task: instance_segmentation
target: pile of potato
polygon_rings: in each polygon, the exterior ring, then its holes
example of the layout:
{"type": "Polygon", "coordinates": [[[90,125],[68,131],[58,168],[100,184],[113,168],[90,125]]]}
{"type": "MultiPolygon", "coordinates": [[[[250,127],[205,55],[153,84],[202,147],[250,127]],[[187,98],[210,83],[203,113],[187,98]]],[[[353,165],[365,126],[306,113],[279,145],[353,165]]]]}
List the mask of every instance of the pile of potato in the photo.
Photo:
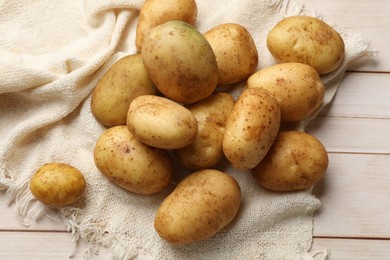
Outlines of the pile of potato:
{"type": "MultiPolygon", "coordinates": [[[[173,159],[195,172],[183,179],[163,202],[156,213],[154,227],[162,238],[174,244],[187,244],[210,237],[230,223],[240,209],[241,193],[238,182],[229,174],[212,169],[224,156],[236,170],[251,170],[254,181],[264,188],[275,191],[293,191],[305,189],[317,183],[324,175],[328,166],[328,157],[324,146],[315,138],[307,133],[295,131],[281,131],[283,124],[301,121],[318,109],[323,101],[325,91],[320,76],[338,68],[344,56],[344,43],[339,34],[327,24],[315,18],[303,16],[295,16],[283,19],[268,34],[267,45],[270,52],[280,63],[257,71],[258,54],[254,39],[242,25],[231,23],[218,25],[203,34],[194,25],[197,15],[197,6],[194,0],[147,0],[140,11],[136,39],[137,54],[127,56],[117,61],[102,77],[93,92],[91,106],[92,113],[99,122],[107,127],[97,141],[94,152],[95,165],[107,179],[130,192],[147,195],[159,192],[167,187],[173,175],[173,159]],[[229,85],[246,82],[241,94],[236,100],[228,93],[229,85]]],[[[32,180],[31,190],[43,189],[32,180]]]]}

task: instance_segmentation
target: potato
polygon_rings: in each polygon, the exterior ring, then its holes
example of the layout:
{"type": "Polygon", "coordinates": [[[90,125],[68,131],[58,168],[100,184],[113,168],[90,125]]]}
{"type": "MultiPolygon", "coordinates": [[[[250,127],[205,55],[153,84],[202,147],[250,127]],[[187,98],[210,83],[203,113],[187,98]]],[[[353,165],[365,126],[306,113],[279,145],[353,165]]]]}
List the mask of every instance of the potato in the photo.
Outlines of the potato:
{"type": "Polygon", "coordinates": [[[190,144],[196,137],[198,129],[197,122],[193,114],[188,109],[177,103],[166,98],[150,95],[143,95],[145,96],[140,96],[133,100],[129,107],[127,121],[128,130],[141,142],[154,147],[168,149],[177,149],[182,148],[190,144]]]}
{"type": "Polygon", "coordinates": [[[225,131],[227,118],[232,110],[234,103],[233,97],[227,93],[217,93],[219,94],[214,94],[203,100],[188,106],[187,107],[194,115],[198,123],[198,132],[194,141],[189,145],[183,148],[175,150],[174,152],[179,161],[187,167],[193,169],[202,169],[209,168],[218,163],[223,156],[222,145],[223,136],[225,131]]]}
{"type": "Polygon", "coordinates": [[[327,152],[321,142],[313,136],[304,132],[292,131],[281,131],[278,135],[268,154],[261,163],[252,170],[255,179],[264,188],[275,191],[293,191],[307,189],[321,180],[326,172],[328,165],[328,157],[327,152]]]}
{"type": "Polygon", "coordinates": [[[223,139],[223,151],[226,157],[231,163],[234,168],[242,170],[246,169],[250,169],[256,166],[265,156],[276,137],[280,126],[280,120],[281,114],[278,102],[265,90],[261,88],[245,88],[235,104],[233,110],[229,116],[226,124],[226,128],[223,139]]]}
{"type": "Polygon", "coordinates": [[[248,78],[252,74],[255,72],[258,64],[258,53],[253,39],[250,33],[246,29],[246,28],[238,24],[232,23],[225,23],[217,26],[211,29],[204,34],[211,46],[215,54],[219,71],[219,76],[218,85],[225,85],[237,83],[248,78]]]}
{"type": "Polygon", "coordinates": [[[54,163],[46,163],[38,169],[32,177],[29,184],[30,186],[30,190],[34,197],[43,203],[50,206],[57,207],[61,207],[70,205],[82,198],[86,189],[86,182],[82,173],[77,169],[69,164],[53,162],[54,163]]]}
{"type": "Polygon", "coordinates": [[[241,190],[236,180],[232,177],[220,171],[209,169],[198,171],[189,175],[179,183],[175,189],[163,202],[158,209],[154,222],[154,226],[160,237],[173,244],[187,244],[206,239],[212,236],[229,224],[235,217],[239,209],[241,201],[241,190]]]}
{"type": "Polygon", "coordinates": [[[325,90],[321,80],[317,72],[310,66],[305,64],[292,62],[279,64],[260,70],[247,79],[247,87],[252,88],[263,88],[270,92],[277,100],[281,108],[281,118],[282,122],[293,122],[303,120],[317,109],[321,105],[324,98],[325,90]]]}
{"type": "Polygon", "coordinates": [[[98,139],[94,149],[94,160],[97,167],[100,171],[108,180],[121,187],[131,192],[139,194],[147,195],[159,192],[169,185],[172,174],[172,162],[166,150],[150,147],[138,141],[128,130],[126,126],[115,126],[105,130],[98,139]]]}
{"type": "Polygon", "coordinates": [[[126,124],[127,113],[130,102],[136,97],[140,95],[153,94],[158,94],[158,91],[147,74],[140,54],[130,55],[122,58],[113,64],[107,71],[99,81],[92,94],[91,107],[92,112],[96,119],[102,124],[109,127],[117,125],[122,125],[126,124]]]}
{"type": "Polygon", "coordinates": [[[338,68],[342,61],[345,53],[345,49],[343,40],[337,31],[324,22],[314,17],[302,16],[292,16],[281,20],[269,33],[267,39],[267,46],[273,56],[280,62],[296,62],[308,64],[314,68],[320,75],[328,73],[338,68]]]}
{"type": "Polygon", "coordinates": [[[179,21],[169,21],[153,28],[143,42],[142,55],[145,66],[152,80],[163,95],[175,101],[182,103],[193,103],[205,98],[212,94],[216,87],[218,82],[218,69],[216,59],[213,51],[210,45],[204,36],[194,27],[186,23],[179,21]]]}
{"type": "Polygon", "coordinates": [[[166,22],[170,20],[179,20],[193,25],[195,23],[197,15],[197,6],[195,0],[147,0],[143,5],[140,11],[137,24],[136,33],[136,47],[138,52],[141,52],[142,48],[142,44],[144,37],[148,34],[150,30],[156,26],[166,22]]]}

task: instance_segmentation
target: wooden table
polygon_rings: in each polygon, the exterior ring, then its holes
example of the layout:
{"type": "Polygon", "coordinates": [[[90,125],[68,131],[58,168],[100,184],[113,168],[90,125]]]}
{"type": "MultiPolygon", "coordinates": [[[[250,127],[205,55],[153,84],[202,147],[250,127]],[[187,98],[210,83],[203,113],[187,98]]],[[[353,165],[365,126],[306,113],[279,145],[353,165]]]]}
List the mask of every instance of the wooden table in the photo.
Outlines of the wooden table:
{"type": "MultiPolygon", "coordinates": [[[[351,259],[390,259],[390,82],[390,0],[328,0],[295,0],[317,10],[326,21],[349,33],[363,32],[371,42],[373,47],[379,51],[379,56],[362,59],[350,68],[329,111],[317,118],[307,130],[322,141],[329,152],[330,166],[324,180],[315,187],[314,194],[322,201],[322,206],[316,213],[314,220],[314,235],[312,252],[329,249],[328,260],[351,259]]],[[[34,227],[27,228],[19,222],[12,207],[8,207],[4,196],[0,195],[0,259],[67,259],[72,249],[71,237],[65,230],[64,224],[46,217],[34,227]]],[[[95,259],[108,259],[108,251],[102,250],[95,259]]],[[[82,249],[86,247],[81,243],[76,259],[82,259],[82,249]]]]}

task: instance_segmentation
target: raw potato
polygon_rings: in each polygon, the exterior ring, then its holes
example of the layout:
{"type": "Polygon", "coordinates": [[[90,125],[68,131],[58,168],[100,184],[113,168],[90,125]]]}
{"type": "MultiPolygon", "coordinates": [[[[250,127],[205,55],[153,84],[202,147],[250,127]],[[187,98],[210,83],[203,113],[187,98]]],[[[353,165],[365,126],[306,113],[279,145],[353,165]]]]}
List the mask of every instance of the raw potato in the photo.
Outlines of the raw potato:
{"type": "Polygon", "coordinates": [[[198,123],[198,133],[194,141],[188,146],[174,151],[179,161],[187,167],[193,169],[202,169],[209,168],[218,163],[223,156],[222,145],[223,136],[226,128],[226,121],[234,106],[234,99],[229,93],[219,93],[218,94],[214,94],[203,100],[188,106],[187,107],[194,115],[198,123]]]}
{"type": "Polygon", "coordinates": [[[216,87],[218,82],[218,69],[216,59],[213,51],[210,45],[204,36],[194,27],[186,23],[179,21],[169,21],[153,28],[144,40],[143,44],[142,55],[145,66],[152,80],[163,95],[175,101],[182,103],[193,103],[205,98],[212,94],[216,87]]]}
{"type": "Polygon", "coordinates": [[[324,98],[325,90],[321,80],[317,72],[310,66],[305,64],[290,62],[275,65],[264,69],[257,72],[247,79],[247,88],[263,88],[270,92],[277,100],[281,108],[281,120],[284,122],[291,122],[303,120],[315,111],[321,105],[324,98]]]}
{"type": "Polygon", "coordinates": [[[292,16],[284,19],[277,24],[269,33],[267,39],[267,44],[268,48],[274,57],[281,62],[296,62],[308,64],[314,68],[320,75],[328,73],[338,68],[342,61],[344,56],[345,49],[343,40],[337,31],[324,22],[314,17],[302,16],[292,16]]]}
{"type": "Polygon", "coordinates": [[[179,183],[175,189],[163,202],[159,208],[155,217],[154,226],[160,237],[173,244],[187,244],[206,239],[212,236],[229,224],[235,217],[239,209],[241,201],[241,190],[236,180],[227,174],[219,171],[218,170],[201,170],[191,174],[179,183]]]}
{"type": "Polygon", "coordinates": [[[177,149],[182,148],[190,144],[196,137],[198,129],[197,122],[193,114],[185,107],[175,102],[163,97],[148,95],[144,95],[134,99],[129,108],[127,120],[127,125],[131,133],[141,142],[154,147],[168,149],[177,149]]]}
{"type": "Polygon", "coordinates": [[[248,78],[252,74],[255,72],[258,64],[258,53],[253,39],[250,33],[246,29],[246,28],[238,24],[232,23],[225,23],[217,26],[211,29],[204,34],[211,46],[215,54],[219,71],[219,76],[218,85],[225,85],[237,83],[248,78]]]}
{"type": "Polygon", "coordinates": [[[136,32],[136,43],[137,51],[141,53],[142,47],[142,42],[144,38],[149,32],[154,27],[170,20],[179,20],[193,25],[195,23],[197,15],[197,6],[195,0],[147,0],[142,7],[139,14],[136,32]]]}
{"type": "Polygon", "coordinates": [[[126,56],[120,59],[111,66],[99,81],[92,94],[91,107],[92,112],[96,119],[102,124],[109,127],[117,125],[122,125],[126,124],[126,119],[128,108],[130,103],[136,96],[150,94],[155,95],[159,92],[147,74],[140,54],[126,56]]]}
{"type": "Polygon", "coordinates": [[[307,189],[321,180],[326,172],[328,165],[328,157],[327,152],[321,142],[311,135],[303,132],[293,131],[282,131],[279,134],[269,152],[263,161],[253,169],[253,173],[256,180],[261,186],[267,189],[275,191],[293,191],[307,189]]]}
{"type": "Polygon", "coordinates": [[[226,157],[231,163],[234,168],[242,170],[247,169],[251,169],[257,165],[265,156],[276,137],[280,126],[280,120],[281,114],[279,104],[266,90],[259,88],[245,88],[235,104],[232,112],[229,117],[226,125],[226,129],[223,140],[223,151],[226,157]]]}
{"type": "Polygon", "coordinates": [[[30,181],[30,190],[34,197],[43,203],[50,206],[57,207],[61,207],[71,205],[81,199],[84,194],[86,187],[86,183],[83,174],[77,169],[69,164],[61,163],[47,163],[40,167],[33,176],[30,181]]]}
{"type": "Polygon", "coordinates": [[[107,179],[117,185],[131,192],[147,195],[159,192],[169,185],[172,174],[172,163],[167,151],[160,149],[150,147],[138,141],[128,130],[126,126],[115,126],[104,131],[99,138],[95,146],[94,153],[94,158],[96,166],[107,179]]]}

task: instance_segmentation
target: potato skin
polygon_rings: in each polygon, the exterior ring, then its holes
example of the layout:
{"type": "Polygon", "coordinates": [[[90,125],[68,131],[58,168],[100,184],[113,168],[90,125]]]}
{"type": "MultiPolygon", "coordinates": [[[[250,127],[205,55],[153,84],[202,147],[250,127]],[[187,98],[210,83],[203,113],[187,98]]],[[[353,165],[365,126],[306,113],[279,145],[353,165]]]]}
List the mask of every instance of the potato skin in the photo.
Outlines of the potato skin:
{"type": "Polygon", "coordinates": [[[251,169],[257,165],[265,156],[276,137],[280,126],[280,120],[281,114],[278,102],[265,90],[261,88],[245,88],[235,104],[226,124],[226,129],[223,140],[223,151],[226,157],[231,163],[234,168],[242,170],[247,169],[251,169]]]}
{"type": "Polygon", "coordinates": [[[145,38],[143,44],[142,53],[143,61],[150,77],[162,94],[168,98],[177,102],[187,104],[196,102],[207,97],[213,93],[218,83],[218,69],[216,59],[213,51],[210,45],[204,36],[194,27],[186,23],[179,21],[169,21],[151,29],[149,34],[145,38]]]}
{"type": "Polygon", "coordinates": [[[319,182],[323,177],[326,172],[329,162],[327,152],[321,142],[311,135],[303,132],[293,131],[281,131],[278,135],[274,143],[269,152],[262,162],[252,170],[254,177],[260,186],[273,191],[293,191],[306,189],[319,182]]]}
{"type": "Polygon", "coordinates": [[[150,30],[156,26],[164,23],[170,20],[180,20],[189,24],[194,25],[197,15],[197,6],[195,0],[147,0],[143,5],[140,11],[137,24],[136,33],[136,47],[138,52],[141,52],[142,48],[142,44],[144,37],[148,34],[150,30]]]}
{"type": "Polygon", "coordinates": [[[82,198],[86,188],[86,183],[83,174],[77,169],[69,164],[53,162],[45,164],[38,169],[32,177],[30,181],[30,190],[34,197],[43,203],[50,206],[57,207],[62,207],[70,205],[82,198]]]}
{"type": "Polygon", "coordinates": [[[211,46],[215,54],[219,72],[219,76],[218,85],[222,86],[237,83],[246,79],[255,72],[258,64],[258,54],[256,46],[252,37],[248,30],[239,24],[231,23],[224,24],[221,24],[211,29],[204,34],[211,46]]]}
{"type": "Polygon", "coordinates": [[[236,180],[231,176],[219,171],[210,169],[198,171],[189,175],[179,183],[175,189],[163,202],[160,206],[156,214],[154,222],[154,226],[160,237],[173,244],[187,244],[206,239],[212,236],[222,229],[232,221],[236,215],[239,209],[241,201],[241,190],[236,180]]]}
{"type": "Polygon", "coordinates": [[[338,68],[344,58],[345,50],[344,42],[339,33],[326,23],[314,17],[302,16],[291,16],[280,21],[269,33],[267,39],[267,46],[273,56],[280,62],[296,62],[308,64],[314,68],[320,75],[328,73],[338,68]]]}
{"type": "Polygon", "coordinates": [[[127,126],[131,133],[141,142],[154,147],[168,149],[177,149],[182,148],[190,144],[195,139],[198,129],[197,122],[193,114],[185,107],[175,102],[163,97],[148,95],[140,96],[133,100],[129,107],[127,119],[127,126]]]}
{"type": "Polygon", "coordinates": [[[98,82],[93,92],[91,102],[91,110],[96,119],[102,124],[109,127],[117,125],[122,125],[126,124],[126,120],[128,108],[132,100],[137,96],[149,94],[154,95],[158,94],[158,91],[149,77],[142,62],[142,58],[140,54],[125,56],[112,65],[98,82]]]}
{"type": "Polygon", "coordinates": [[[157,193],[167,187],[170,181],[172,174],[172,163],[167,151],[160,149],[150,147],[140,142],[128,131],[127,126],[115,126],[105,130],[98,139],[94,149],[94,158],[95,164],[100,171],[108,180],[121,187],[131,192],[146,195],[157,193]]]}
{"type": "Polygon", "coordinates": [[[257,72],[248,78],[247,83],[247,88],[262,88],[267,90],[278,102],[281,108],[281,118],[282,122],[296,122],[304,119],[316,110],[321,105],[324,98],[325,90],[324,86],[318,74],[311,66],[301,63],[289,62],[291,63],[283,63],[268,67],[257,72]]]}
{"type": "Polygon", "coordinates": [[[234,99],[229,93],[219,93],[218,94],[214,94],[205,99],[193,104],[186,106],[192,112],[196,119],[198,124],[198,132],[194,141],[189,145],[180,149],[174,150],[175,155],[182,164],[191,169],[204,169],[209,168],[218,163],[223,156],[222,143],[223,137],[226,127],[226,121],[234,106],[234,99]]]}

